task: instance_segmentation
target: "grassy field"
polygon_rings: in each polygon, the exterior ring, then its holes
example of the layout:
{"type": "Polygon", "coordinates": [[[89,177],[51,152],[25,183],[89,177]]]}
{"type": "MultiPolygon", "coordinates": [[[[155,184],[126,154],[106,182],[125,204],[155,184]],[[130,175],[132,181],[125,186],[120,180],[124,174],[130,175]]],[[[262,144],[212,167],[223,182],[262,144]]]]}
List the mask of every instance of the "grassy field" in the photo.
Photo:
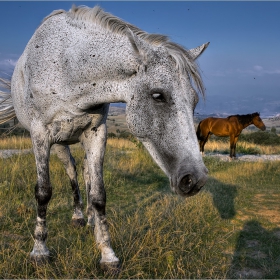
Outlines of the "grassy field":
{"type": "MultiPolygon", "coordinates": [[[[96,249],[93,235],[86,228],[76,229],[71,226],[72,204],[71,188],[62,165],[54,155],[51,156],[51,174],[53,189],[53,196],[49,205],[48,218],[48,246],[54,256],[53,261],[39,268],[29,262],[29,254],[33,246],[33,233],[35,224],[36,210],[34,195],[34,186],[36,181],[35,162],[32,154],[14,156],[7,159],[0,159],[0,278],[142,278],[167,278],[171,279],[186,278],[280,278],[280,208],[279,204],[280,162],[223,162],[210,157],[204,157],[205,163],[209,171],[209,179],[203,190],[197,195],[185,200],[171,193],[168,180],[146,152],[128,140],[116,139],[109,139],[104,166],[104,177],[107,194],[107,212],[113,248],[123,264],[119,275],[111,275],[99,269],[100,252],[96,249]]],[[[81,170],[84,153],[77,145],[72,151],[77,163],[82,195],[85,202],[85,193],[81,170]]],[[[20,141],[12,147],[29,147],[27,143],[23,145],[20,141]]]]}
{"type": "MultiPolygon", "coordinates": [[[[237,144],[236,153],[239,154],[266,154],[264,155],[280,154],[280,145],[262,145],[251,143],[249,143],[245,141],[238,141],[237,144]]],[[[205,148],[205,153],[216,153],[229,154],[230,148],[230,143],[228,137],[223,139],[223,138],[213,137],[206,143],[205,148]]]]}

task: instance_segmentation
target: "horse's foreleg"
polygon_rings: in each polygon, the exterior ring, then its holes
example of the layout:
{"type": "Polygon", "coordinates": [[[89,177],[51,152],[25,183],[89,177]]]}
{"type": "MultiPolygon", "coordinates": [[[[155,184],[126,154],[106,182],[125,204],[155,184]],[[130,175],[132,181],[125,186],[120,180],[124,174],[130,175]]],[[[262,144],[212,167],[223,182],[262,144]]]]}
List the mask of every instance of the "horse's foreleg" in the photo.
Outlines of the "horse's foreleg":
{"type": "Polygon", "coordinates": [[[83,206],[82,199],[80,193],[80,191],[77,178],[76,166],[75,161],[70,152],[70,150],[68,146],[55,144],[53,147],[59,159],[60,159],[64,166],[67,174],[70,180],[71,185],[73,194],[74,202],[74,212],[72,216],[72,224],[75,226],[85,226],[85,222],[84,217],[82,212],[83,206]]]}
{"type": "Polygon", "coordinates": [[[236,157],[236,146],[238,139],[238,137],[236,137],[234,138],[233,149],[233,157],[236,157]]]}
{"type": "Polygon", "coordinates": [[[230,135],[230,158],[235,157],[236,157],[235,152],[235,148],[236,144],[234,135],[230,135]]]}
{"type": "Polygon", "coordinates": [[[89,170],[88,166],[88,162],[86,157],[85,155],[83,167],[84,168],[83,173],[84,180],[85,182],[87,197],[87,210],[88,220],[87,224],[90,228],[94,229],[94,209],[92,204],[90,200],[90,194],[91,186],[89,170]]]}
{"type": "Polygon", "coordinates": [[[117,268],[119,264],[119,260],[116,256],[110,244],[110,239],[107,220],[106,219],[105,209],[106,201],[106,195],[103,180],[103,165],[106,143],[106,126],[105,123],[92,131],[88,131],[82,136],[81,141],[85,149],[87,159],[85,162],[84,176],[86,180],[88,200],[88,205],[87,209],[88,217],[88,224],[93,227],[93,220],[95,225],[94,232],[97,245],[101,252],[102,257],[100,262],[103,268],[117,268]]]}
{"type": "Polygon", "coordinates": [[[50,253],[46,245],[47,233],[46,219],[46,215],[48,203],[51,198],[52,194],[52,188],[50,183],[49,174],[49,160],[50,148],[49,137],[44,127],[37,121],[32,123],[31,132],[31,136],[36,163],[37,171],[37,183],[35,189],[35,196],[37,203],[37,216],[34,237],[34,246],[32,251],[30,255],[31,259],[39,263],[46,261],[49,257],[50,253]]]}

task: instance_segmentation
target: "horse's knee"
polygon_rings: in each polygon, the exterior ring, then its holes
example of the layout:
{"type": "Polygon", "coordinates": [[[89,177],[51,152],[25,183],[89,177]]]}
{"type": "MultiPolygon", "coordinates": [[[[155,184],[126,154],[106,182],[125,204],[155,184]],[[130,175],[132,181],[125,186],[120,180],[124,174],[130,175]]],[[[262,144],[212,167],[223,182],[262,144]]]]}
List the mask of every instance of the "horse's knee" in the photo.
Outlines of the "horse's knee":
{"type": "Polygon", "coordinates": [[[35,197],[39,205],[43,205],[48,204],[49,200],[50,201],[52,194],[52,188],[50,184],[44,184],[44,185],[37,183],[35,187],[35,197]]]}
{"type": "Polygon", "coordinates": [[[105,215],[105,211],[106,203],[105,199],[98,200],[94,199],[93,199],[91,203],[92,206],[94,210],[95,210],[99,213],[103,215],[105,215]]]}

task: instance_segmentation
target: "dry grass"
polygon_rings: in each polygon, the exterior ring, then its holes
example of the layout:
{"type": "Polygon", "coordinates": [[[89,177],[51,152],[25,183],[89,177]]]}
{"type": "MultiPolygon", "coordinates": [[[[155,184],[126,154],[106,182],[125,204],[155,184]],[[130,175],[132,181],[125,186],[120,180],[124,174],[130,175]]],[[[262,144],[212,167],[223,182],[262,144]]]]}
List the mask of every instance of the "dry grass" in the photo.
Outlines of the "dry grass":
{"type": "MultiPolygon", "coordinates": [[[[280,230],[276,215],[280,216],[279,201],[280,165],[276,162],[224,162],[205,156],[204,160],[210,173],[210,177],[203,191],[194,197],[184,200],[170,192],[168,179],[153,162],[145,150],[137,148],[133,143],[127,140],[109,139],[104,164],[104,178],[107,194],[107,212],[113,248],[122,262],[122,269],[119,275],[111,275],[102,271],[98,265],[100,254],[96,248],[94,238],[87,229],[75,229],[71,227],[72,201],[71,188],[62,165],[55,155],[51,155],[51,177],[53,188],[53,196],[48,209],[48,227],[49,231],[48,246],[54,257],[50,263],[38,268],[29,262],[29,254],[33,245],[33,236],[36,208],[34,197],[34,187],[36,180],[34,156],[31,154],[14,156],[8,159],[0,159],[0,278],[89,278],[156,279],[217,278],[221,279],[234,278],[279,278],[280,230]]],[[[82,177],[82,164],[84,154],[78,145],[72,151],[76,160],[82,196],[85,202],[85,192],[82,177]]]]}
{"type": "MultiPolygon", "coordinates": [[[[242,141],[238,141],[237,144],[237,153],[242,153],[247,154],[245,153],[264,154],[268,155],[275,154],[280,154],[280,146],[271,146],[259,145],[242,141]]],[[[214,152],[225,153],[229,154],[230,146],[229,139],[227,142],[223,141],[215,140],[210,139],[206,144],[205,147],[205,152],[214,152]]]]}
{"type": "MultiPolygon", "coordinates": [[[[246,142],[242,141],[237,142],[237,153],[256,153],[269,155],[272,154],[280,154],[280,146],[271,146],[259,145],[246,142]]],[[[25,137],[14,136],[8,137],[0,138],[0,149],[31,149],[32,145],[30,137],[25,137]]],[[[205,146],[205,152],[208,153],[210,152],[229,153],[229,142],[220,141],[210,139],[205,146]]],[[[108,145],[121,150],[133,150],[137,149],[136,145],[132,142],[125,139],[116,139],[108,138],[108,145]]],[[[78,144],[73,147],[81,147],[78,144]]]]}
{"type": "Polygon", "coordinates": [[[129,150],[135,150],[137,149],[136,145],[132,142],[127,140],[128,139],[121,139],[123,138],[117,139],[113,138],[109,138],[107,141],[107,145],[110,147],[115,148],[119,150],[124,150],[122,149],[129,150]]]}
{"type": "Polygon", "coordinates": [[[29,149],[33,146],[32,145],[30,137],[18,136],[12,136],[10,137],[6,137],[0,138],[0,149],[29,149]]]}

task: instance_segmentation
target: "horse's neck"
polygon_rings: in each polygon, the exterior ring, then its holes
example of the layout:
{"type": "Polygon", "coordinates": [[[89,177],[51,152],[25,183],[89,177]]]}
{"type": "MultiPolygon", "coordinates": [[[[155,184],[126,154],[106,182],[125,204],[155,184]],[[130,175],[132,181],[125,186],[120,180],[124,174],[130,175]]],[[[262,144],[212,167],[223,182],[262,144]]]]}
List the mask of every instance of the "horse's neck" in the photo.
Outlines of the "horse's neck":
{"type": "Polygon", "coordinates": [[[246,128],[247,127],[252,124],[253,124],[253,121],[251,120],[243,124],[240,124],[244,127],[242,129],[246,128]]]}
{"type": "Polygon", "coordinates": [[[86,33],[79,36],[79,42],[66,50],[64,54],[64,59],[66,61],[67,76],[71,78],[68,85],[75,92],[80,92],[80,88],[83,89],[81,98],[85,101],[79,100],[88,107],[90,102],[96,103],[100,103],[120,102],[124,101],[123,91],[127,88],[127,84],[130,76],[136,71],[138,65],[130,43],[126,36],[112,33],[92,24],[92,31],[88,33],[82,29],[78,31],[86,33]],[[82,74],[82,80],[81,78],[80,73],[82,74]],[[96,93],[93,96],[92,92],[96,93]]]}

